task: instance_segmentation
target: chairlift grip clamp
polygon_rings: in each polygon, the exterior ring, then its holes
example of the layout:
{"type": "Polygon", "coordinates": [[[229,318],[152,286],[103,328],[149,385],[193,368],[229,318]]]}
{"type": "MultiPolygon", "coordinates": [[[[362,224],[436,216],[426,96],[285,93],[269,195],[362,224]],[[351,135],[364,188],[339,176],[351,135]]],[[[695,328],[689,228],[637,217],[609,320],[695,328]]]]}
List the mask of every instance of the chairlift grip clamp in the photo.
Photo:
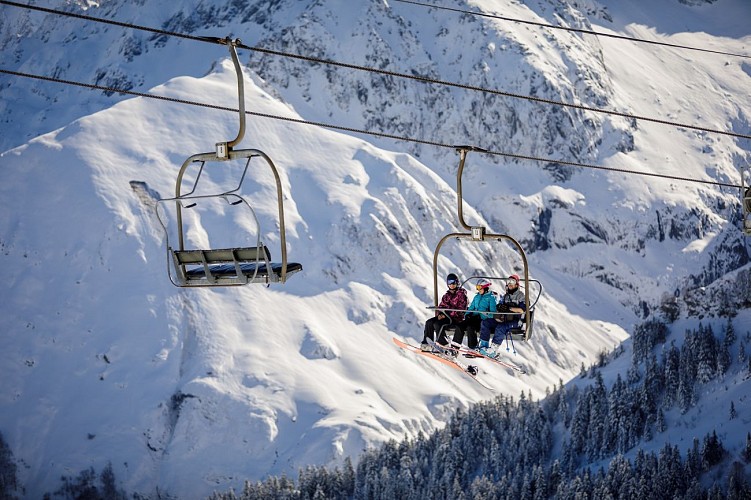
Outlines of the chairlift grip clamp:
{"type": "Polygon", "coordinates": [[[221,160],[225,160],[229,159],[229,154],[231,150],[231,147],[228,142],[217,142],[216,145],[216,155],[217,159],[221,160]]]}

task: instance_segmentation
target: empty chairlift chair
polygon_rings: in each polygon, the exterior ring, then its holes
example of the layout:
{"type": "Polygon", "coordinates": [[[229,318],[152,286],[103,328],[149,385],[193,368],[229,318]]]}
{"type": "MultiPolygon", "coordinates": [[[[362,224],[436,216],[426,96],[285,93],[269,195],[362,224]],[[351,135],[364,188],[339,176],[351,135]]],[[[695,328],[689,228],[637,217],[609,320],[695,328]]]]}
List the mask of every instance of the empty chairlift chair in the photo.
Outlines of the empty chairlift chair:
{"type": "Polygon", "coordinates": [[[240,110],[240,129],[234,141],[216,143],[216,152],[195,154],[184,162],[178,173],[174,197],[159,200],[157,204],[157,215],[165,231],[168,257],[168,275],[174,285],[182,287],[211,287],[244,285],[252,283],[283,283],[292,275],[302,270],[302,264],[287,261],[286,239],[282,188],[277,169],[271,159],[262,151],[255,149],[233,149],[243,138],[245,127],[245,117],[243,77],[234,46],[240,42],[227,40],[221,41],[228,44],[237,75],[240,110]],[[278,236],[280,247],[280,261],[272,261],[270,250],[260,239],[261,232],[259,222],[254,210],[242,193],[242,187],[248,176],[252,160],[254,165],[264,164],[270,168],[274,178],[278,211],[278,236]],[[221,222],[222,229],[246,243],[239,245],[224,245],[217,248],[187,248],[186,234],[213,231],[217,229],[208,226],[195,216],[186,217],[185,211],[204,203],[219,201],[226,202],[226,206],[214,210],[213,214],[221,216],[231,209],[243,210],[243,227],[232,227],[237,222],[225,217],[221,222]],[[231,172],[230,164],[241,165],[233,171],[240,172],[238,184],[231,190],[204,193],[204,185],[214,186],[209,182],[201,182],[206,175],[207,165],[215,165],[231,172]],[[192,187],[187,193],[183,192],[182,185],[188,168],[198,164],[192,187]],[[166,221],[168,212],[174,213],[175,227],[171,232],[176,235],[176,246],[170,238],[170,230],[166,221]],[[248,225],[255,224],[255,238],[250,238],[252,244],[248,244],[248,225]]]}
{"type": "MultiPolygon", "coordinates": [[[[183,287],[198,286],[229,286],[256,283],[284,283],[288,277],[302,270],[302,264],[287,261],[287,257],[282,196],[278,176],[271,160],[259,150],[240,150],[230,152],[234,159],[245,159],[246,163],[238,186],[233,190],[216,194],[194,194],[208,160],[215,160],[214,156],[197,155],[188,159],[184,164],[178,179],[179,183],[186,168],[196,162],[200,165],[194,186],[188,194],[181,194],[179,184],[174,198],[162,199],[159,204],[174,203],[177,239],[176,245],[172,244],[166,222],[162,222],[167,236],[168,274],[173,284],[183,287]],[[214,200],[224,200],[229,208],[243,210],[247,219],[255,224],[254,244],[205,248],[187,248],[186,235],[191,225],[183,212],[209,199],[214,200]],[[252,159],[257,157],[264,159],[274,173],[277,186],[277,199],[280,221],[279,225],[280,261],[273,261],[270,250],[260,239],[260,225],[253,209],[246,199],[239,193],[252,159]]],[[[248,227],[241,228],[230,227],[229,233],[249,233],[248,227]]],[[[164,208],[156,213],[163,220],[161,213],[168,211],[164,208]]],[[[233,221],[227,221],[224,225],[232,226],[233,221]]]]}

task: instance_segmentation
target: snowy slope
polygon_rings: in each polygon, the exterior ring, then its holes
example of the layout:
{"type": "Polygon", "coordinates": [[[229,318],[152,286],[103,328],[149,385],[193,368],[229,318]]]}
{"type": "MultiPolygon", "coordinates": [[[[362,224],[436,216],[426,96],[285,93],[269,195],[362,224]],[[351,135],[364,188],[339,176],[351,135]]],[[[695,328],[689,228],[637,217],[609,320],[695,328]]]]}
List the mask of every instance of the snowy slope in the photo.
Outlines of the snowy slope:
{"type": "MultiPolygon", "coordinates": [[[[432,296],[431,264],[435,245],[444,234],[457,230],[453,173],[458,158],[452,151],[365,140],[311,127],[251,117],[243,146],[263,149],[279,167],[286,196],[288,256],[305,268],[286,285],[223,290],[177,290],[167,281],[163,235],[153,212],[154,196],[170,196],[178,166],[188,157],[236,135],[236,115],[144,98],[116,98],[3,78],[4,143],[9,149],[0,158],[7,180],[0,188],[0,239],[7,286],[2,293],[0,431],[21,463],[21,479],[31,497],[56,489],[60,476],[111,463],[126,490],[150,495],[157,488],[183,498],[240,485],[243,479],[297,471],[302,464],[334,462],[387,439],[412,436],[441,426],[451,409],[493,396],[460,373],[397,350],[389,340],[394,334],[418,342],[432,296]]],[[[711,261],[720,243],[743,244],[731,222],[737,193],[614,174],[572,172],[562,178],[536,164],[515,164],[472,154],[468,168],[465,215],[473,222],[521,237],[530,252],[532,274],[545,284],[533,342],[516,348],[533,375],[521,376],[488,365],[480,375],[500,392],[514,394],[529,390],[537,397],[625,339],[646,305],[653,308],[664,292],[687,286],[691,275],[711,261]],[[662,240],[660,223],[678,228],[662,240]],[[539,223],[549,213],[548,231],[539,223]]],[[[326,49],[324,57],[377,64],[385,57],[399,69],[422,66],[441,78],[528,93],[535,82],[552,96],[693,123],[697,119],[741,132],[749,128],[748,65],[711,56],[667,57],[656,49],[561,35],[542,37],[527,29],[462,17],[397,4],[316,2],[297,8],[262,3],[244,16],[262,29],[260,35],[228,12],[146,2],[142,8],[111,2],[88,13],[155,26],[158,18],[177,31],[188,25],[214,37],[237,31],[248,45],[264,37],[290,51],[326,49]]],[[[510,103],[499,116],[492,98],[478,115],[478,95],[399,82],[393,86],[359,73],[325,78],[323,69],[253,58],[245,81],[248,110],[442,140],[605,164],[736,182],[748,148],[727,138],[576,113],[563,113],[559,135],[544,132],[557,115],[526,103],[510,103]],[[511,137],[497,123],[509,112],[521,129],[511,137]],[[360,102],[357,81],[370,98],[360,102]]],[[[90,82],[100,65],[111,84],[127,81],[144,92],[229,106],[236,105],[235,75],[222,47],[128,35],[112,27],[95,29],[103,38],[83,36],[72,21],[45,17],[42,44],[33,28],[22,32],[20,43],[10,40],[23,15],[5,5],[0,34],[22,70],[45,73],[52,62],[64,78],[90,82]],[[97,60],[76,71],[66,61],[81,50],[97,60]],[[125,59],[121,47],[139,47],[125,59]]],[[[438,272],[484,270],[498,275],[520,270],[519,258],[507,249],[449,245],[438,272]]],[[[275,244],[275,203],[268,174],[259,172],[250,193],[272,252],[275,244]]],[[[590,22],[626,32],[667,28],[662,24],[630,24],[630,12],[605,3],[614,18],[609,24],[597,9],[590,22]]],[[[734,27],[719,38],[717,22],[701,40],[738,52],[749,37],[734,27]]],[[[532,7],[508,3],[506,13],[554,21],[556,11],[537,1],[532,7]]],[[[704,17],[722,8],[748,14],[744,3],[728,1],[696,11],[704,17]]],[[[663,24],[678,7],[667,4],[652,16],[663,24]]],[[[225,235],[234,232],[231,218],[219,227],[203,227],[225,235]]],[[[666,37],[684,39],[680,26],[670,25],[666,37]]],[[[745,263],[739,258],[719,266],[725,273],[745,263]]],[[[498,2],[476,2],[492,13],[498,2]]]]}
{"type": "MultiPolygon", "coordinates": [[[[193,471],[207,490],[239,478],[296,472],[296,467],[354,455],[366,445],[435,428],[449,409],[492,395],[461,374],[398,351],[389,340],[394,333],[417,340],[430,301],[432,247],[443,233],[449,232],[455,194],[434,173],[407,155],[385,151],[339,134],[270,121],[249,123],[248,132],[279,164],[291,203],[287,203],[289,256],[306,267],[284,287],[178,291],[167,280],[162,237],[152,214],[129,185],[133,179],[164,195],[171,192],[181,151],[210,151],[206,130],[232,135],[231,116],[137,98],[124,102],[3,154],[3,164],[11,177],[3,188],[3,244],[10,292],[4,297],[3,336],[4,376],[2,427],[18,458],[33,464],[23,482],[50,489],[61,474],[109,460],[130,491],[156,484],[181,495],[198,486],[180,482],[193,471]],[[211,126],[183,126],[201,121],[211,126]]],[[[535,375],[522,378],[492,366],[483,375],[496,389],[513,393],[530,388],[538,394],[626,336],[614,323],[608,333],[578,317],[551,296],[540,311],[541,340],[518,350],[535,375]],[[560,316],[558,339],[543,336],[551,314],[560,316]]],[[[234,94],[234,73],[227,60],[216,73],[199,80],[181,78],[154,91],[182,98],[189,93],[228,103],[234,94]]],[[[440,272],[484,265],[484,257],[472,248],[457,248],[440,272]]],[[[291,111],[247,82],[248,101],[260,112],[289,115],[291,111]]],[[[275,199],[263,188],[256,207],[268,229],[275,199]]],[[[496,263],[489,269],[498,274],[510,272],[496,263]]]]}

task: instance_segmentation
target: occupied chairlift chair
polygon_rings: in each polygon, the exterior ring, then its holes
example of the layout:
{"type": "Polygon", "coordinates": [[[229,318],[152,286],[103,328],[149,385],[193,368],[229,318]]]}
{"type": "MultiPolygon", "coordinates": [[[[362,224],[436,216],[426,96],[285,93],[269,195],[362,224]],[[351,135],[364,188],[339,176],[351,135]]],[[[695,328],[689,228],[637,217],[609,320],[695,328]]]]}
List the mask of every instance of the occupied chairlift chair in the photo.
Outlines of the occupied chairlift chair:
{"type": "MultiPolygon", "coordinates": [[[[527,285],[520,281],[520,287],[526,292],[526,287],[531,286],[531,305],[526,309],[530,309],[529,320],[527,324],[527,315],[519,313],[497,313],[496,316],[501,315],[510,315],[515,314],[520,316],[519,324],[509,331],[510,340],[519,341],[527,341],[531,335],[534,319],[534,313],[535,307],[542,293],[542,285],[538,280],[529,278],[527,285]]],[[[509,281],[509,277],[473,275],[465,279],[460,286],[464,287],[465,285],[474,283],[478,279],[483,278],[495,283],[505,283],[509,281]]],[[[447,335],[455,331],[456,325],[450,324],[445,326],[445,332],[447,335]]],[[[452,311],[452,309],[445,309],[445,311],[452,311]]],[[[498,293],[503,297],[503,292],[498,293]]]]}
{"type": "Polygon", "coordinates": [[[287,262],[286,240],[282,189],[277,169],[270,158],[258,149],[232,149],[244,138],[245,126],[244,81],[235,47],[241,41],[225,39],[236,70],[238,86],[240,123],[237,137],[233,141],[216,143],[216,152],[196,154],[190,157],[183,163],[178,173],[174,198],[160,199],[157,205],[157,215],[166,233],[169,278],[173,284],[180,287],[211,287],[244,285],[251,283],[284,283],[290,275],[302,270],[302,264],[287,262]],[[244,205],[249,211],[256,226],[257,233],[255,246],[200,249],[187,249],[185,242],[185,224],[182,210],[191,208],[201,201],[209,198],[222,198],[231,206],[244,205]],[[277,195],[281,263],[272,263],[269,249],[260,241],[260,225],[253,209],[239,192],[246,177],[251,161],[258,157],[267,164],[274,176],[277,195]],[[223,162],[245,159],[245,165],[239,183],[234,189],[219,193],[204,195],[195,193],[207,162],[223,162]],[[177,236],[177,248],[173,248],[169,238],[169,231],[159,212],[159,205],[173,201],[175,205],[177,236]],[[182,182],[187,169],[195,163],[199,165],[192,189],[186,193],[182,193],[182,182]]]}
{"type": "MultiPolygon", "coordinates": [[[[453,238],[460,240],[469,240],[474,242],[489,241],[500,241],[507,240],[514,246],[522,258],[523,266],[523,278],[519,285],[524,289],[526,311],[521,315],[519,326],[511,331],[511,340],[528,341],[532,333],[535,307],[542,293],[542,286],[540,282],[529,278],[529,270],[525,252],[519,243],[513,237],[503,234],[495,234],[487,233],[485,227],[479,226],[471,226],[466,223],[463,214],[462,177],[467,155],[470,151],[486,152],[485,150],[471,146],[460,146],[456,148],[460,155],[460,160],[457,175],[457,194],[458,218],[462,227],[471,232],[465,233],[449,233],[439,241],[434,253],[433,264],[434,292],[434,304],[431,309],[438,309],[439,300],[438,281],[438,259],[441,248],[446,241],[453,238]],[[534,300],[530,299],[530,284],[535,284],[538,290],[534,300]]],[[[456,327],[450,324],[445,327],[444,333],[448,336],[456,327]]],[[[508,278],[491,277],[490,279],[503,280],[508,278]]]]}

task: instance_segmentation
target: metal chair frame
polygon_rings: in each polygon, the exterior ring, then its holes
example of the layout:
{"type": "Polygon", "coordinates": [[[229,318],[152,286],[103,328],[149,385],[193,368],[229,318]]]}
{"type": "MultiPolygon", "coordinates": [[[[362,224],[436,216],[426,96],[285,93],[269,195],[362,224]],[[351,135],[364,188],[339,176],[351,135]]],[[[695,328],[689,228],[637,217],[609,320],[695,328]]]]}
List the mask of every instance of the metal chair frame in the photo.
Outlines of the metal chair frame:
{"type": "Polygon", "coordinates": [[[278,170],[269,156],[259,149],[233,149],[244,137],[246,121],[243,75],[236,50],[241,41],[228,39],[220,40],[227,44],[236,71],[239,103],[239,128],[237,136],[231,141],[216,143],[215,152],[195,154],[184,161],[177,175],[174,197],[158,200],[156,211],[166,235],[168,258],[168,272],[171,282],[177,286],[201,286],[206,287],[244,285],[251,283],[284,283],[289,275],[303,269],[299,263],[288,263],[282,186],[278,170]],[[223,198],[231,205],[244,204],[250,211],[257,228],[256,247],[194,250],[186,248],[183,210],[195,206],[198,201],[207,198],[223,198]],[[252,207],[239,192],[247,176],[252,158],[262,158],[273,173],[277,196],[281,265],[271,263],[269,251],[260,240],[260,224],[252,207]],[[196,195],[196,190],[207,162],[224,162],[246,159],[238,185],[233,189],[219,193],[196,195]],[[159,205],[174,201],[177,227],[177,246],[173,247],[170,242],[168,227],[159,212],[159,205]],[[197,163],[201,164],[191,189],[187,193],[182,192],[183,179],[188,168],[197,163]],[[188,269],[189,265],[200,265],[197,269],[188,269]]]}
{"type": "Polygon", "coordinates": [[[525,295],[525,309],[523,321],[525,328],[522,340],[526,340],[531,336],[532,319],[534,308],[542,292],[541,283],[538,295],[534,301],[530,301],[530,282],[535,282],[539,284],[539,281],[530,279],[528,262],[524,250],[517,240],[508,235],[488,233],[484,226],[471,226],[465,221],[463,211],[462,178],[468,153],[472,151],[481,152],[486,152],[485,150],[471,146],[459,146],[455,149],[461,154],[457,174],[457,212],[460,225],[470,232],[456,232],[445,235],[438,243],[434,251],[433,264],[433,276],[434,304],[432,309],[437,309],[439,301],[438,280],[438,260],[441,249],[445,242],[453,238],[460,240],[467,240],[475,242],[490,241],[509,241],[521,257],[523,265],[523,278],[521,282],[525,295]]]}

